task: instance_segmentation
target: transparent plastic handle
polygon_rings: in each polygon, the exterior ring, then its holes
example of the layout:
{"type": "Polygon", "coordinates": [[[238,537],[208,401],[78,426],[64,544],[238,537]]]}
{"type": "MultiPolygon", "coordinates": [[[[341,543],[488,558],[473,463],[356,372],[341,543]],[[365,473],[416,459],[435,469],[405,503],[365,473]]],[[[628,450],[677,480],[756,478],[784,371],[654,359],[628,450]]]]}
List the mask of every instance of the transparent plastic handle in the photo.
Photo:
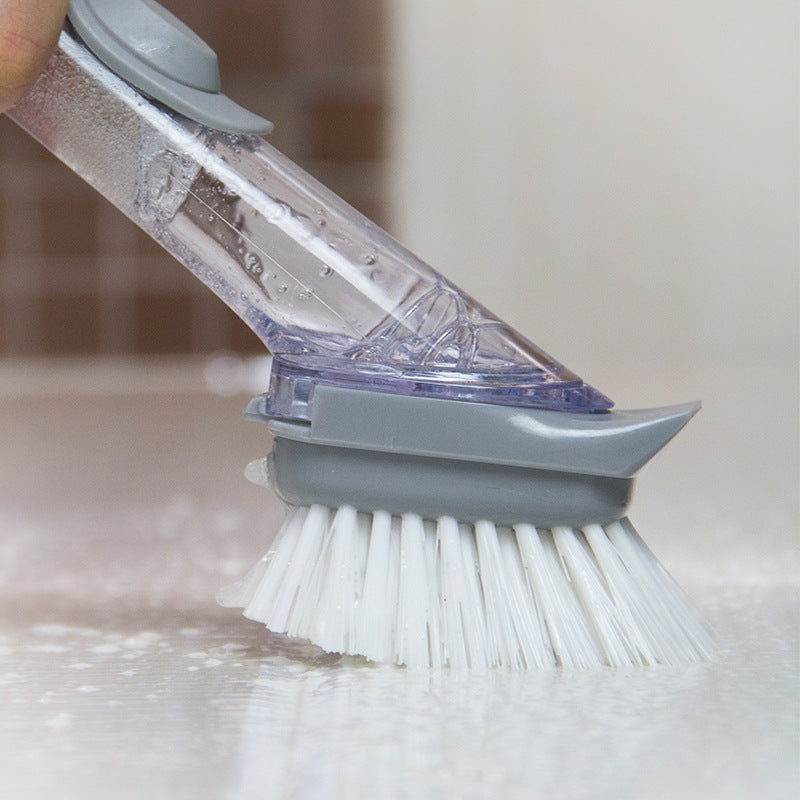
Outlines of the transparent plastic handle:
{"type": "MultiPolygon", "coordinates": [[[[588,410],[608,409],[610,402],[430,268],[259,137],[222,133],[195,123],[147,99],[107,69],[67,30],[62,33],[56,54],[38,83],[12,112],[13,118],[152,236],[208,286],[247,323],[278,358],[276,375],[284,369],[293,393],[299,377],[389,391],[509,404],[588,410]]],[[[304,412],[293,399],[291,414],[304,412]]]]}

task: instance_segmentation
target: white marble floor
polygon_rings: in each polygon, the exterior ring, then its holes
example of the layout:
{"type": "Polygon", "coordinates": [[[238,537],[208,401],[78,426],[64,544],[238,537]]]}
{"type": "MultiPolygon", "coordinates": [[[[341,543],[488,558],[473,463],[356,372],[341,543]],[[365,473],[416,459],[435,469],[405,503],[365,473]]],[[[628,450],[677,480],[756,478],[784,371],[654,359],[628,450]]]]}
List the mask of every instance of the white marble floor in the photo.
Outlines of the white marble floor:
{"type": "Polygon", "coordinates": [[[716,415],[687,429],[672,455],[652,465],[641,479],[632,514],[638,528],[715,629],[721,646],[718,662],[693,668],[511,674],[416,673],[338,657],[275,635],[214,603],[215,592],[261,557],[282,513],[278,501],[242,478],[243,466],[269,449],[268,432],[240,417],[246,396],[223,397],[206,392],[198,365],[100,365],[30,375],[6,367],[0,379],[0,796],[34,798],[428,798],[794,798],[798,790],[799,690],[796,449],[770,420],[745,438],[737,433],[735,415],[716,415]],[[769,442],[770,456],[753,461],[753,435],[769,442]]]}

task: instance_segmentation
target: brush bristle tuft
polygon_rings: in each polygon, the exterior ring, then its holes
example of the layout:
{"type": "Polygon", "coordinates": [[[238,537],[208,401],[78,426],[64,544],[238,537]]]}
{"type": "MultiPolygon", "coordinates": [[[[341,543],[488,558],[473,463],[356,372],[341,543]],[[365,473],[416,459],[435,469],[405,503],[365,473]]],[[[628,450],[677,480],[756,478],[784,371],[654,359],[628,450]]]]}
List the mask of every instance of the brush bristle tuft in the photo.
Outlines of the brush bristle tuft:
{"type": "Polygon", "coordinates": [[[318,505],[291,509],[269,553],[238,583],[219,594],[222,605],[243,608],[247,617],[263,623],[271,630],[307,639],[328,651],[364,656],[373,661],[423,667],[544,669],[559,666],[571,668],[662,664],[673,665],[709,660],[714,652],[714,643],[674,584],[626,518],[605,526],[537,528],[527,523],[505,528],[486,521],[468,525],[446,516],[433,523],[414,514],[364,513],[345,505],[335,511],[318,505]]]}

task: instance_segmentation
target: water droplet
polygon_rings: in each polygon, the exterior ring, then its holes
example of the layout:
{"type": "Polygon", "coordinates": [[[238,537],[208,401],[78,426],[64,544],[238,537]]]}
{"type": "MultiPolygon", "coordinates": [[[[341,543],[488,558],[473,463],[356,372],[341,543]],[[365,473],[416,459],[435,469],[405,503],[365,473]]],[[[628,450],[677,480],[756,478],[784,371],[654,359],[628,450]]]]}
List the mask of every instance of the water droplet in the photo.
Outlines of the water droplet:
{"type": "Polygon", "coordinates": [[[323,265],[320,270],[320,276],[325,277],[330,276],[333,272],[333,268],[328,265],[323,265]]]}
{"type": "Polygon", "coordinates": [[[364,256],[363,260],[366,265],[373,265],[376,263],[377,259],[373,254],[368,254],[364,256]]]}
{"type": "Polygon", "coordinates": [[[268,220],[273,223],[277,223],[290,216],[292,212],[290,206],[280,201],[276,201],[275,205],[266,215],[268,220]]]}
{"type": "Polygon", "coordinates": [[[298,293],[298,299],[305,300],[310,299],[313,295],[313,291],[305,289],[298,293]]]}
{"type": "Polygon", "coordinates": [[[288,289],[288,285],[284,284],[282,284],[279,288],[279,292],[281,293],[285,293],[288,289]]]}
{"type": "Polygon", "coordinates": [[[250,274],[258,276],[262,274],[264,270],[260,257],[256,254],[251,252],[247,252],[244,257],[244,262],[245,268],[250,274]]]}

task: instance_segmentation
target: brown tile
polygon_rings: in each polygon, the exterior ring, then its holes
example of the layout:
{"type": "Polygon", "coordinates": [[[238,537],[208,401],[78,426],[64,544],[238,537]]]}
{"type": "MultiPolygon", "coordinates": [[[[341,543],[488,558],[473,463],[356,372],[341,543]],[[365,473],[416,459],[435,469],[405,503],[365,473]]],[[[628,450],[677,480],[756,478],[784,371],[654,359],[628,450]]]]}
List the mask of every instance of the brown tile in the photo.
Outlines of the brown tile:
{"type": "MultiPolygon", "coordinates": [[[[205,37],[204,28],[208,21],[207,7],[210,4],[199,2],[196,0],[159,0],[160,4],[168,10],[200,35],[205,37]]],[[[222,0],[223,4],[226,0],[222,0]]]]}
{"type": "Polygon", "coordinates": [[[198,287],[198,279],[163,248],[159,248],[156,252],[146,256],[138,257],[137,262],[136,281],[141,291],[152,293],[189,294],[196,291],[198,287]]]}
{"type": "Polygon", "coordinates": [[[252,330],[237,316],[231,311],[229,314],[229,327],[227,348],[238,353],[249,354],[266,354],[266,349],[264,345],[252,330]]]}
{"type": "Polygon", "coordinates": [[[135,339],[137,352],[147,354],[188,353],[192,351],[192,296],[187,293],[167,293],[143,292],[136,295],[134,302],[136,325],[135,339]]]}
{"type": "Polygon", "coordinates": [[[355,197],[347,201],[365,216],[380,227],[385,228],[388,223],[388,217],[384,203],[373,198],[363,198],[355,197]]]}
{"type": "Polygon", "coordinates": [[[41,201],[42,251],[45,255],[62,256],[88,256],[96,253],[97,204],[94,198],[71,198],[67,200],[48,197],[41,201]]]}
{"type": "Polygon", "coordinates": [[[285,16],[287,4],[281,0],[238,0],[230,3],[216,3],[212,5],[210,30],[204,38],[213,46],[217,53],[223,78],[239,71],[273,72],[287,68],[285,40],[285,16]]]}
{"type": "MultiPolygon", "coordinates": [[[[0,357],[5,356],[14,356],[25,355],[23,343],[15,341],[11,331],[12,321],[12,314],[20,314],[20,308],[14,308],[14,300],[7,295],[0,293],[0,357]]],[[[31,348],[34,352],[39,348],[38,343],[30,342],[31,348]]],[[[26,327],[29,335],[33,334],[33,324],[26,327]]],[[[23,309],[21,313],[25,313],[23,309]]]]}
{"type": "Polygon", "coordinates": [[[11,163],[56,161],[55,157],[40,144],[5,115],[0,115],[0,161],[5,161],[11,163]]]}
{"type": "Polygon", "coordinates": [[[386,19],[385,3],[372,0],[340,0],[329,2],[317,2],[315,11],[316,23],[308,33],[307,60],[318,69],[365,68],[379,68],[385,64],[387,54],[386,19]]]}
{"type": "Polygon", "coordinates": [[[89,294],[44,294],[39,298],[40,310],[41,342],[43,353],[49,355],[82,355],[96,352],[99,345],[99,304],[97,296],[89,294]]]}
{"type": "MultiPolygon", "coordinates": [[[[384,102],[378,94],[386,52],[386,0],[217,0],[213,3],[199,3],[195,0],[162,0],[165,6],[200,34],[218,53],[225,88],[236,97],[236,83],[252,95],[251,101],[239,100],[259,111],[258,102],[270,103],[263,113],[279,122],[278,137],[285,130],[287,142],[272,141],[293,157],[318,164],[377,160],[383,156],[384,102]],[[291,103],[283,96],[296,80],[306,89],[300,100],[291,92],[291,103]],[[339,77],[348,84],[336,90],[339,77]]],[[[99,299],[89,292],[98,261],[89,258],[96,252],[96,232],[104,231],[107,247],[113,236],[107,217],[98,213],[99,199],[65,168],[44,167],[48,179],[41,181],[44,195],[39,202],[43,254],[51,258],[70,257],[86,258],[80,293],[62,297],[51,290],[45,297],[30,297],[32,323],[30,337],[15,344],[33,353],[41,345],[49,352],[77,353],[107,350],[110,344],[100,342],[99,299]]],[[[244,323],[220,303],[219,316],[198,302],[196,279],[139,230],[120,237],[120,254],[137,258],[130,293],[119,296],[136,351],[147,353],[189,352],[218,345],[246,353],[262,353],[263,345],[244,323]],[[198,314],[208,323],[201,331],[197,328],[198,314]]],[[[0,116],[0,182],[3,178],[3,162],[46,164],[56,159],[9,120],[0,116]]],[[[386,207],[375,191],[374,182],[365,172],[364,181],[356,184],[350,175],[342,188],[326,180],[367,216],[381,224],[386,207]]],[[[11,245],[14,230],[3,229],[0,216],[0,258],[11,245]]],[[[0,305],[0,353],[4,350],[3,336],[12,322],[16,331],[19,315],[3,320],[0,305]]],[[[115,313],[106,300],[101,310],[106,317],[115,313]]]]}
{"type": "Polygon", "coordinates": [[[43,350],[41,341],[39,320],[42,311],[40,298],[26,294],[15,294],[13,295],[0,295],[0,305],[4,306],[0,314],[3,318],[0,324],[0,353],[4,356],[29,356],[42,354],[43,350]]]}
{"type": "Polygon", "coordinates": [[[379,102],[372,100],[321,97],[312,105],[311,116],[312,154],[314,158],[347,161],[369,161],[379,159],[383,153],[383,132],[384,110],[379,102]]]}
{"type": "Polygon", "coordinates": [[[145,257],[159,256],[163,255],[165,251],[163,247],[150,236],[137,226],[135,226],[133,235],[134,239],[134,251],[137,255],[145,257]]]}

